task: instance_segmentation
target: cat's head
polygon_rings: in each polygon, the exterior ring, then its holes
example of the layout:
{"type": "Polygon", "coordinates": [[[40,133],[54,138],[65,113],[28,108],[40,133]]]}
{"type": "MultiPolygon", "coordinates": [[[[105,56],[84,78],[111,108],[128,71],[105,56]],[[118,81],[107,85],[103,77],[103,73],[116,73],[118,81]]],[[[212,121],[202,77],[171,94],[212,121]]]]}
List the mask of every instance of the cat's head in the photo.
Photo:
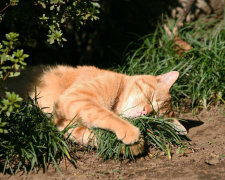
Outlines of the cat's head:
{"type": "Polygon", "coordinates": [[[142,75],[130,76],[126,82],[122,99],[120,101],[119,107],[119,112],[122,116],[127,117],[136,117],[140,116],[147,115],[154,111],[158,112],[161,114],[165,113],[170,107],[171,96],[169,92],[170,89],[177,79],[180,72],[174,71],[164,74],[156,76],[146,75],[142,75]]]}

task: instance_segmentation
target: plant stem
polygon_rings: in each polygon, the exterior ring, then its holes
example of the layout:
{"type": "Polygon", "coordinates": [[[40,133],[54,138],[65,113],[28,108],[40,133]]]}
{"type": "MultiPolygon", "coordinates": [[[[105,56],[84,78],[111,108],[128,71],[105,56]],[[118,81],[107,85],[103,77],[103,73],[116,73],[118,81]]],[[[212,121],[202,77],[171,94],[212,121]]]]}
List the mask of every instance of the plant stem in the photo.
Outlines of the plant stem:
{"type": "Polygon", "coordinates": [[[12,5],[11,1],[8,5],[1,10],[0,9],[0,13],[1,13],[6,10],[6,9],[12,5]]]}
{"type": "Polygon", "coordinates": [[[10,74],[10,72],[14,69],[15,65],[16,64],[14,64],[4,77],[3,80],[4,82],[10,74]]]}

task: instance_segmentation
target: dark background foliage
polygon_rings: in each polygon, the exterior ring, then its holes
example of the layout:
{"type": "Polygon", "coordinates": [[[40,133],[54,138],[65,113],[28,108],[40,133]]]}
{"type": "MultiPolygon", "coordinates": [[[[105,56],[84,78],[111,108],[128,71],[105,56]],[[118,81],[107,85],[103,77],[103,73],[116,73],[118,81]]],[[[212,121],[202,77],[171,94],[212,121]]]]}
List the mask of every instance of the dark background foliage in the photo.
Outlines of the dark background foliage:
{"type": "MultiPolygon", "coordinates": [[[[1,31],[0,38],[4,40],[4,35],[9,32],[16,32],[20,34],[20,41],[22,46],[26,53],[30,55],[28,63],[33,65],[38,64],[69,64],[73,65],[82,64],[89,64],[104,67],[110,67],[122,63],[122,55],[129,42],[135,40],[139,37],[154,31],[157,25],[158,20],[162,17],[162,13],[168,13],[170,7],[175,5],[176,1],[170,0],[163,0],[159,1],[151,0],[124,0],[116,1],[110,0],[100,1],[101,9],[98,21],[89,22],[87,26],[82,26],[79,30],[73,25],[75,24],[69,22],[63,27],[64,35],[67,40],[64,44],[63,48],[56,44],[50,45],[46,42],[48,29],[40,23],[39,18],[42,14],[43,8],[34,4],[34,0],[26,0],[19,2],[18,6],[10,7],[7,9],[4,17],[1,23],[1,31]]],[[[5,6],[2,3],[1,9],[5,6]]]]}

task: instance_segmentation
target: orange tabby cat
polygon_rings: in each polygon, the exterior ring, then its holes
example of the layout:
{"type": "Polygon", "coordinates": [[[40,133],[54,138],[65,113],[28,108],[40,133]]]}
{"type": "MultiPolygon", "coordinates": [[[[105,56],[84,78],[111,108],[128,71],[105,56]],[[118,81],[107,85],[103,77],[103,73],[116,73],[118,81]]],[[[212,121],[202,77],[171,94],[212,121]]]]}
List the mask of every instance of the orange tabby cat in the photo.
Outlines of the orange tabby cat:
{"type": "MultiPolygon", "coordinates": [[[[145,75],[140,75],[130,76],[106,70],[99,69],[92,66],[80,66],[76,68],[68,66],[56,66],[44,71],[42,75],[36,76],[38,80],[36,89],[39,98],[38,101],[40,107],[50,107],[42,109],[45,111],[51,113],[55,104],[55,122],[60,130],[67,126],[67,125],[76,115],[76,119],[81,118],[81,126],[76,128],[72,133],[72,137],[74,141],[85,146],[89,143],[91,133],[88,128],[95,127],[109,130],[115,133],[119,140],[126,144],[133,144],[139,140],[140,133],[139,129],[131,124],[127,121],[121,119],[119,115],[126,117],[136,117],[146,115],[150,113],[154,110],[164,114],[170,106],[170,101],[171,97],[168,91],[177,79],[179,74],[176,70],[159,76],[145,75]]],[[[185,135],[186,129],[176,120],[173,120],[179,130],[185,135]]],[[[34,97],[34,92],[31,92],[31,96],[34,97]]],[[[24,76],[27,77],[32,76],[29,74],[24,76]]]]}
{"type": "MultiPolygon", "coordinates": [[[[169,90],[177,79],[179,74],[176,70],[159,76],[141,75],[130,76],[106,70],[99,69],[92,66],[80,66],[76,68],[68,66],[56,66],[44,72],[37,85],[37,93],[39,96],[38,102],[41,107],[50,107],[43,110],[48,112],[52,112],[54,103],[55,105],[55,113],[56,123],[59,129],[63,129],[77,114],[76,118],[81,118],[83,127],[79,127],[74,130],[71,137],[78,143],[85,145],[89,144],[90,132],[88,128],[95,127],[109,130],[115,133],[119,140],[126,144],[133,144],[139,140],[140,133],[139,129],[128,122],[120,118],[119,115],[126,117],[136,117],[146,115],[150,113],[154,110],[163,113],[169,108],[171,96],[170,97],[169,90]]],[[[175,123],[182,128],[184,127],[176,121],[175,123]]]]}

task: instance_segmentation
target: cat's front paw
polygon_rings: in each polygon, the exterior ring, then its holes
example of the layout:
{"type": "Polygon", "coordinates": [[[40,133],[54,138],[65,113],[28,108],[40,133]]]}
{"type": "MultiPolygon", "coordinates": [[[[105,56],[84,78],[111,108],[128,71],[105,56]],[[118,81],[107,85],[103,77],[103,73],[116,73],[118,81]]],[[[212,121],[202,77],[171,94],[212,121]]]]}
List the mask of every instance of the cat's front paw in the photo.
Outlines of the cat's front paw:
{"type": "Polygon", "coordinates": [[[116,134],[119,140],[120,140],[125,144],[133,144],[139,140],[140,132],[138,128],[132,125],[129,125],[131,126],[125,128],[121,128],[116,134]]]}
{"type": "Polygon", "coordinates": [[[131,144],[131,148],[132,154],[136,156],[142,153],[143,153],[144,149],[144,140],[142,139],[141,138],[138,142],[132,145],[131,144]]]}
{"type": "MultiPolygon", "coordinates": [[[[144,149],[144,139],[142,138],[140,138],[139,141],[131,145],[130,146],[130,150],[133,155],[136,156],[143,153],[144,149]]],[[[125,154],[125,147],[124,145],[121,149],[121,154],[125,154]]]]}

